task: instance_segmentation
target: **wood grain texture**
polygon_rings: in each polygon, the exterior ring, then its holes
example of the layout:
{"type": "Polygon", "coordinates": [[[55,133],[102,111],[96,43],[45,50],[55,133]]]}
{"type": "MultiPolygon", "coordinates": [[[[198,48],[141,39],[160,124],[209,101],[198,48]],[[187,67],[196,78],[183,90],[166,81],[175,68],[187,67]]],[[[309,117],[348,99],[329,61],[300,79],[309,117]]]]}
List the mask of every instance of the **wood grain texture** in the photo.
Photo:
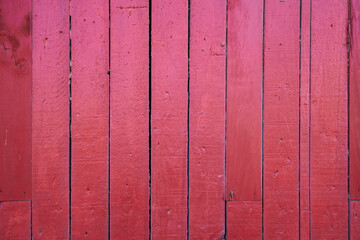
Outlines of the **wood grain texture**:
{"type": "Polygon", "coordinates": [[[69,2],[61,1],[33,0],[33,48],[32,52],[33,60],[33,84],[32,127],[33,131],[32,146],[32,197],[33,201],[32,210],[32,225],[34,239],[47,239],[51,238],[64,239],[69,237],[69,62],[69,2]]]}
{"type": "Polygon", "coordinates": [[[31,239],[31,205],[30,201],[15,201],[11,202],[0,202],[0,239],[7,239],[16,240],[31,239]]]}
{"type": "Polygon", "coordinates": [[[350,224],[350,238],[351,240],[355,240],[360,239],[360,202],[358,201],[350,201],[350,205],[349,203],[350,209],[350,224]]]}
{"type": "Polygon", "coordinates": [[[72,123],[71,128],[72,132],[71,205],[71,237],[75,239],[82,239],[86,237],[94,239],[104,239],[108,237],[108,167],[109,117],[109,7],[109,0],[93,0],[89,1],[71,1],[72,26],[71,30],[72,56],[72,123]]]}
{"type": "Polygon", "coordinates": [[[310,204],[311,210],[311,239],[348,239],[348,212],[347,169],[348,165],[347,132],[347,31],[348,6],[347,1],[336,1],[312,0],[311,37],[311,128],[310,151],[311,165],[310,174],[311,200],[310,204]]]}
{"type": "Polygon", "coordinates": [[[148,1],[140,0],[135,2],[128,0],[119,0],[111,2],[111,36],[111,54],[110,65],[111,73],[110,80],[111,84],[110,105],[111,116],[110,149],[110,223],[111,239],[147,239],[149,235],[149,10],[148,1]]]}
{"type": "Polygon", "coordinates": [[[151,214],[151,231],[152,239],[185,239],[187,232],[187,121],[188,95],[187,91],[188,83],[188,9],[187,0],[152,0],[152,36],[151,40],[152,46],[152,67],[151,72],[152,76],[151,131],[151,214]]]}
{"type": "Polygon", "coordinates": [[[227,149],[227,174],[226,199],[231,201],[240,201],[261,200],[262,156],[262,50],[263,46],[262,39],[262,32],[263,25],[262,20],[263,0],[249,1],[240,1],[230,0],[228,3],[228,59],[227,82],[227,141],[226,145],[227,149]]]}
{"type": "Polygon", "coordinates": [[[299,239],[299,65],[300,1],[292,1],[265,0],[265,8],[264,85],[264,217],[264,239],[299,239]]]}
{"type": "Polygon", "coordinates": [[[360,168],[360,0],[351,0],[350,36],[350,47],[349,62],[350,60],[349,92],[350,96],[349,97],[349,120],[350,126],[349,137],[350,163],[350,198],[360,200],[360,178],[359,174],[360,168]]]}
{"type": "Polygon", "coordinates": [[[225,155],[225,64],[226,42],[226,1],[210,0],[201,0],[197,1],[191,1],[190,12],[190,99],[189,126],[190,130],[189,169],[189,239],[221,239],[225,232],[225,208],[224,195],[225,187],[224,183],[225,163],[224,159],[225,155]]]}
{"type": "Polygon", "coordinates": [[[0,42],[1,46],[0,57],[0,131],[0,201],[13,200],[27,200],[31,198],[31,76],[32,72],[31,55],[31,35],[30,30],[31,0],[24,0],[4,1],[0,1],[0,42]]]}
{"type": "Polygon", "coordinates": [[[261,201],[251,202],[233,202],[227,202],[227,239],[232,240],[258,240],[262,239],[262,205],[261,201]]]}
{"type": "Polygon", "coordinates": [[[303,0],[301,8],[301,48],[300,91],[300,157],[300,238],[304,240],[310,239],[310,233],[309,210],[310,212],[309,206],[310,202],[309,195],[309,157],[310,145],[309,141],[310,113],[309,103],[310,99],[310,52],[310,23],[311,19],[310,12],[310,0],[303,0]]]}

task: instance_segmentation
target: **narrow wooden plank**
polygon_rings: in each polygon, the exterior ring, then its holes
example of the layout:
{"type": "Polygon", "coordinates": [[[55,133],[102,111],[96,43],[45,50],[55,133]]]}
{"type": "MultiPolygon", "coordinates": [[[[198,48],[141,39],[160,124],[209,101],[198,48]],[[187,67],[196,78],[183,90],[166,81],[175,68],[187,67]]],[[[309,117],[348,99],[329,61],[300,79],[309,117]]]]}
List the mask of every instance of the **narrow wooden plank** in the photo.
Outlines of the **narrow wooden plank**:
{"type": "Polygon", "coordinates": [[[225,192],[224,177],[225,169],[224,165],[225,149],[225,75],[226,31],[226,1],[210,0],[190,1],[190,60],[190,95],[189,130],[190,138],[189,161],[189,239],[221,239],[225,232],[225,203],[224,198],[225,192]]]}
{"type": "Polygon", "coordinates": [[[69,2],[59,0],[55,1],[41,0],[34,0],[33,5],[33,94],[32,116],[33,120],[32,157],[32,222],[33,236],[36,240],[40,238],[47,239],[53,238],[66,240],[69,236],[69,61],[69,2]]]}
{"type": "Polygon", "coordinates": [[[349,137],[350,162],[350,198],[360,200],[360,178],[359,174],[360,168],[360,0],[351,0],[350,36],[350,52],[349,59],[350,57],[349,95],[349,113],[350,133],[349,137]]]}
{"type": "Polygon", "coordinates": [[[13,1],[0,1],[0,42],[1,46],[0,61],[0,135],[0,201],[11,200],[27,200],[31,198],[31,73],[31,35],[30,30],[31,4],[31,0],[15,0],[13,1]]]}
{"type": "Polygon", "coordinates": [[[227,202],[227,238],[231,240],[239,239],[248,240],[258,240],[262,239],[262,202],[256,201],[250,202],[227,202]]]}
{"type": "Polygon", "coordinates": [[[71,238],[77,238],[89,237],[95,239],[104,239],[108,237],[108,178],[109,104],[109,0],[91,0],[89,1],[71,1],[71,12],[72,74],[72,133],[71,204],[71,238]]]}
{"type": "Polygon", "coordinates": [[[30,201],[15,201],[11,202],[0,202],[0,239],[7,239],[16,240],[31,239],[31,205],[30,201]]]}
{"type": "Polygon", "coordinates": [[[300,238],[304,240],[310,239],[309,205],[310,204],[309,193],[309,149],[310,145],[309,141],[310,111],[309,105],[310,97],[309,79],[310,79],[310,20],[310,0],[302,0],[301,21],[301,63],[300,75],[301,79],[300,86],[300,148],[300,238]]]}
{"type": "Polygon", "coordinates": [[[261,187],[262,169],[261,162],[262,142],[261,138],[262,124],[262,40],[263,23],[262,22],[263,0],[247,1],[240,1],[230,0],[228,3],[228,58],[227,81],[227,162],[226,177],[227,175],[226,200],[239,201],[262,200],[261,187]]]}
{"type": "Polygon", "coordinates": [[[336,1],[312,0],[311,33],[311,109],[310,156],[311,164],[310,175],[311,239],[348,239],[348,220],[347,159],[348,155],[347,142],[347,31],[348,5],[347,1],[336,1]]]}
{"type": "Polygon", "coordinates": [[[360,202],[358,201],[350,201],[350,238],[351,240],[355,240],[360,239],[360,202]]]}
{"type": "Polygon", "coordinates": [[[262,233],[262,202],[231,202],[235,201],[261,201],[262,197],[261,191],[262,169],[262,65],[263,42],[262,38],[263,26],[263,0],[249,1],[241,1],[229,0],[228,5],[228,42],[227,73],[227,113],[226,174],[227,179],[226,183],[227,217],[227,235],[229,239],[261,239],[262,233]]]}
{"type": "Polygon", "coordinates": [[[111,238],[118,239],[148,239],[149,233],[149,106],[149,0],[140,0],[135,3],[129,0],[111,1],[111,56],[111,78],[110,111],[111,111],[110,168],[110,224],[111,238]]]}
{"type": "Polygon", "coordinates": [[[152,239],[185,239],[187,232],[187,119],[188,97],[187,89],[188,85],[188,9],[187,0],[152,0],[152,35],[151,39],[152,49],[151,72],[152,76],[151,143],[151,231],[152,239]]]}
{"type": "Polygon", "coordinates": [[[265,26],[264,79],[264,217],[264,239],[299,239],[299,65],[300,1],[293,1],[265,0],[265,26]]]}

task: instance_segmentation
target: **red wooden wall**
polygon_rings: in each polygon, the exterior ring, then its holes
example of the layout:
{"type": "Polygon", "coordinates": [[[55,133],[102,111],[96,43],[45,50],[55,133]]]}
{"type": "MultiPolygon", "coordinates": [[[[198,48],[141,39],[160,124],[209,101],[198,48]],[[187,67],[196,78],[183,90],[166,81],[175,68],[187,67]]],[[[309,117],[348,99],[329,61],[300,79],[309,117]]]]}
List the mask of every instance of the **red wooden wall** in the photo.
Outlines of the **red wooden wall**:
{"type": "Polygon", "coordinates": [[[341,1],[335,0],[95,0],[0,0],[0,150],[0,239],[294,239],[360,239],[360,55],[360,0],[341,1]]]}

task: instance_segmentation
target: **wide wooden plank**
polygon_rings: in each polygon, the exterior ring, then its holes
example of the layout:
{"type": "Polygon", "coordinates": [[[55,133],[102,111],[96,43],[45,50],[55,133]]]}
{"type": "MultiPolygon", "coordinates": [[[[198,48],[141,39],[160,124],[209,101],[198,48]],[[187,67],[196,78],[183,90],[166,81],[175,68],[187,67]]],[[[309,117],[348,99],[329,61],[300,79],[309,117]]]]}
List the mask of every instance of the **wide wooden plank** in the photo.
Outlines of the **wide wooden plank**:
{"type": "Polygon", "coordinates": [[[262,239],[262,202],[256,201],[250,201],[246,202],[227,202],[227,239],[231,240],[235,239],[248,240],[258,240],[262,239]]]}
{"type": "Polygon", "coordinates": [[[187,232],[187,137],[188,81],[188,0],[152,0],[152,22],[151,51],[152,55],[151,66],[152,99],[151,108],[151,205],[151,233],[152,239],[185,239],[187,232]]]}
{"type": "Polygon", "coordinates": [[[355,240],[360,239],[360,202],[358,201],[350,201],[350,217],[349,215],[350,223],[350,238],[351,240],[355,240]]]}
{"type": "Polygon", "coordinates": [[[262,32],[263,25],[262,20],[263,0],[249,1],[240,1],[230,0],[228,4],[228,57],[227,80],[227,137],[226,150],[227,154],[226,161],[227,168],[226,173],[226,199],[232,201],[239,201],[262,200],[261,190],[262,166],[262,50],[263,46],[262,39],[262,32]]]}
{"type": "Polygon", "coordinates": [[[225,164],[224,160],[225,154],[225,64],[226,42],[226,1],[210,0],[191,1],[190,12],[190,83],[189,87],[190,91],[189,132],[190,136],[189,163],[189,239],[221,239],[225,232],[225,205],[224,198],[225,192],[224,178],[225,164]]]}
{"type": "Polygon", "coordinates": [[[26,200],[31,198],[31,76],[32,72],[31,49],[31,28],[30,24],[31,12],[31,0],[22,0],[6,1],[4,0],[0,2],[0,42],[1,46],[0,61],[0,135],[0,201],[11,200],[26,200]]]}
{"type": "Polygon", "coordinates": [[[310,147],[309,142],[310,110],[310,87],[309,81],[310,79],[310,23],[311,19],[310,12],[310,0],[303,0],[301,8],[301,50],[300,83],[300,149],[300,238],[304,240],[310,239],[309,204],[310,204],[309,193],[309,147],[310,147]]]}
{"type": "Polygon", "coordinates": [[[134,3],[128,0],[111,1],[111,32],[110,67],[111,71],[110,118],[111,123],[110,142],[110,230],[111,239],[148,239],[149,233],[149,106],[149,1],[141,0],[134,3]]]}
{"type": "Polygon", "coordinates": [[[14,201],[12,202],[0,202],[0,239],[7,239],[16,240],[31,239],[31,201],[14,201]]]}
{"type": "Polygon", "coordinates": [[[265,8],[264,85],[264,217],[264,239],[299,239],[299,63],[300,1],[289,1],[265,0],[265,8]]]}
{"type": "Polygon", "coordinates": [[[69,2],[60,0],[34,0],[33,5],[33,75],[32,136],[32,197],[33,201],[32,208],[32,223],[33,235],[35,239],[41,238],[48,239],[52,238],[65,239],[69,237],[69,62],[69,2]]]}
{"type": "Polygon", "coordinates": [[[89,1],[71,1],[71,43],[72,65],[72,114],[71,135],[72,143],[71,176],[71,237],[76,239],[87,237],[94,239],[104,239],[108,237],[108,163],[109,119],[109,0],[91,0],[89,1]]]}
{"type": "Polygon", "coordinates": [[[311,120],[310,143],[310,177],[311,239],[348,239],[348,218],[347,163],[348,159],[347,136],[347,42],[347,29],[348,7],[347,1],[327,0],[312,0],[311,33],[311,120]]]}
{"type": "Polygon", "coordinates": [[[350,60],[349,83],[349,125],[350,129],[349,134],[350,166],[350,198],[360,200],[360,178],[359,174],[360,168],[360,0],[351,0],[350,36],[350,52],[349,56],[350,60]]]}

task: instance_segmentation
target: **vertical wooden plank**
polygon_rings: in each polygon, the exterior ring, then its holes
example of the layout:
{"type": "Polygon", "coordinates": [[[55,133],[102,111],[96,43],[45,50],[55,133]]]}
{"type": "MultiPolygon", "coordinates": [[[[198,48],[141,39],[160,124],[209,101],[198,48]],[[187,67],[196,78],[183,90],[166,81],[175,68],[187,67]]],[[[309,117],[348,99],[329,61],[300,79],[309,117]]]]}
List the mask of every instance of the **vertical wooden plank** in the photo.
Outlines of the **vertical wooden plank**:
{"type": "Polygon", "coordinates": [[[152,239],[185,239],[187,232],[187,121],[188,95],[187,91],[188,81],[188,0],[152,0],[152,35],[151,39],[152,49],[152,67],[151,71],[152,77],[151,141],[151,231],[152,239]]]}
{"type": "Polygon", "coordinates": [[[226,174],[227,178],[226,195],[226,199],[232,201],[261,201],[262,155],[262,54],[262,28],[263,0],[247,1],[241,1],[229,0],[228,5],[228,58],[227,81],[227,156],[226,162],[227,166],[226,174]]]}
{"type": "Polygon", "coordinates": [[[31,73],[31,28],[30,24],[31,12],[31,0],[22,0],[6,1],[4,0],[0,2],[0,42],[1,46],[0,57],[0,131],[0,201],[11,200],[27,200],[31,198],[31,73]]]}
{"type": "Polygon", "coordinates": [[[358,201],[350,201],[350,238],[351,240],[355,240],[360,239],[360,202],[358,201]]]}
{"type": "Polygon", "coordinates": [[[359,174],[360,168],[360,0],[351,0],[350,3],[351,3],[350,34],[350,52],[349,59],[350,57],[349,95],[349,116],[350,130],[349,135],[350,161],[350,199],[360,199],[360,178],[359,174]]]}
{"type": "Polygon", "coordinates": [[[16,240],[31,239],[31,208],[30,201],[14,201],[12,202],[0,202],[0,239],[7,239],[16,240]]]}
{"type": "Polygon", "coordinates": [[[108,176],[109,108],[109,6],[109,0],[93,0],[89,1],[71,1],[71,12],[72,74],[72,133],[71,204],[71,237],[76,239],[87,237],[95,239],[104,239],[108,237],[108,176]]]}
{"type": "Polygon", "coordinates": [[[32,157],[32,197],[33,201],[32,210],[32,218],[33,238],[38,239],[47,239],[51,238],[64,239],[69,238],[69,61],[69,2],[60,0],[33,0],[33,95],[32,116],[33,120],[32,157]]]}
{"type": "Polygon", "coordinates": [[[253,201],[251,202],[228,202],[227,207],[227,238],[230,240],[240,239],[245,240],[258,240],[262,239],[262,203],[258,201],[253,201]]]}
{"type": "Polygon", "coordinates": [[[311,210],[311,238],[316,239],[348,239],[348,206],[347,175],[347,63],[347,31],[348,5],[347,1],[336,1],[312,0],[311,37],[311,115],[310,150],[311,164],[310,175],[311,200],[310,204],[311,210]]]}
{"type": "Polygon", "coordinates": [[[264,239],[299,239],[299,123],[299,65],[300,1],[293,1],[265,0],[265,26],[264,79],[264,239]]]}
{"type": "Polygon", "coordinates": [[[229,239],[261,239],[262,233],[262,210],[261,195],[262,167],[261,159],[262,145],[262,60],[263,4],[263,0],[249,1],[241,1],[229,0],[228,5],[228,42],[227,73],[227,133],[226,182],[227,218],[227,235],[229,239]],[[233,202],[235,201],[258,201],[256,202],[233,202]]]}
{"type": "Polygon", "coordinates": [[[190,1],[190,60],[190,113],[189,126],[190,130],[189,169],[189,239],[221,239],[225,232],[225,203],[224,199],[225,193],[224,177],[225,169],[225,75],[226,31],[226,1],[210,0],[190,1]]]}
{"type": "MultiPolygon", "coordinates": [[[[349,59],[350,63],[349,80],[349,138],[350,164],[349,168],[350,172],[350,184],[349,188],[350,192],[350,199],[360,200],[360,179],[359,175],[360,167],[360,147],[359,143],[360,139],[360,107],[359,103],[360,99],[360,0],[350,0],[350,20],[349,25],[350,48],[349,59]]],[[[350,240],[360,239],[360,201],[350,201],[350,214],[349,218],[350,222],[350,240]]]]}
{"type": "Polygon", "coordinates": [[[310,23],[311,19],[310,12],[310,0],[302,0],[301,13],[301,58],[300,75],[301,79],[300,86],[300,239],[306,240],[310,238],[309,206],[310,202],[309,195],[309,147],[309,123],[310,112],[309,106],[310,96],[309,92],[310,66],[310,23]]]}
{"type": "Polygon", "coordinates": [[[110,224],[111,238],[118,239],[147,239],[149,235],[149,110],[149,7],[149,0],[140,0],[135,3],[129,0],[111,1],[111,54],[110,67],[111,71],[110,118],[111,123],[110,156],[110,214],[111,220],[110,224]]]}

